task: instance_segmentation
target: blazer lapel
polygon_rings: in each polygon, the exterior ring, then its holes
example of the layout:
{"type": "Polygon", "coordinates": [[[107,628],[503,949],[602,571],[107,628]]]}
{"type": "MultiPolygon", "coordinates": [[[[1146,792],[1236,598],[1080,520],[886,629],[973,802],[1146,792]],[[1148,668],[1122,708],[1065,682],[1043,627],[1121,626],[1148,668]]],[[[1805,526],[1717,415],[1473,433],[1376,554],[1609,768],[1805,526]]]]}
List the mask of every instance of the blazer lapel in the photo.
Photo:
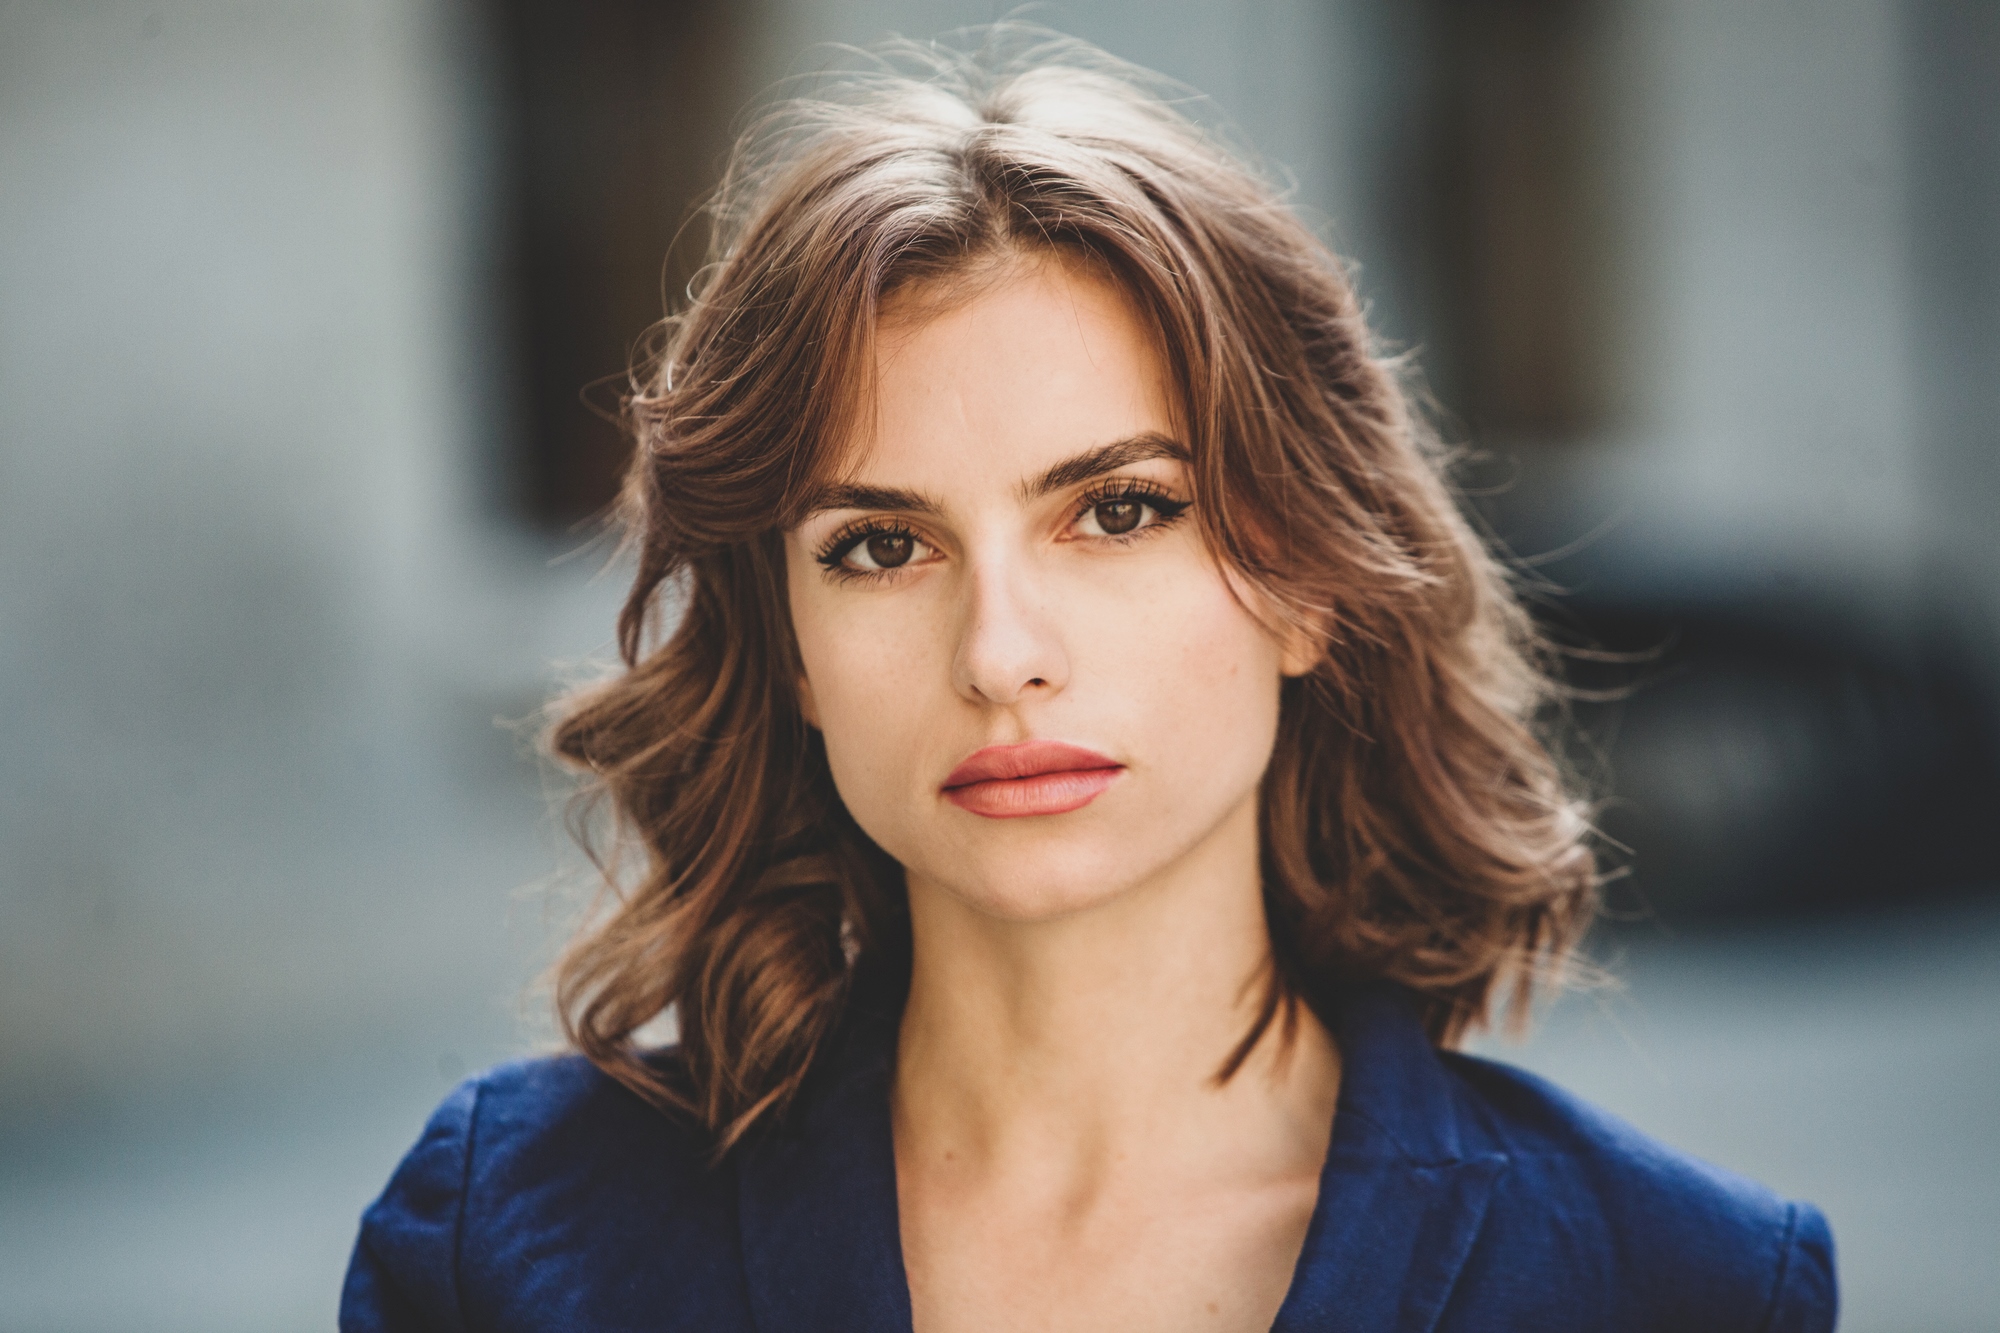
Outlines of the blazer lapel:
{"type": "Polygon", "coordinates": [[[895,1028],[858,1017],[841,1028],[823,1080],[803,1099],[799,1124],[774,1130],[742,1148],[736,1162],[742,1248],[754,1322],[761,1333],[863,1333],[896,1333],[912,1328],[908,1288],[902,1260],[888,1101],[895,1028]]]}
{"type": "Polygon", "coordinates": [[[1503,1153],[1469,1149],[1461,1140],[1456,1093],[1407,1000],[1393,987],[1373,987],[1352,993],[1340,1010],[1338,1039],[1343,1059],[1343,1083],[1320,1194],[1289,1293],[1273,1326],[1274,1333],[1331,1333],[1334,1329],[1425,1333],[1434,1326],[1477,1236],[1492,1190],[1509,1163],[1503,1153]]]}
{"type": "MultiPolygon", "coordinates": [[[[1338,1015],[1343,1083],[1320,1194],[1290,1289],[1273,1326],[1273,1333],[1425,1333],[1434,1326],[1476,1238],[1493,1188],[1509,1164],[1503,1153],[1468,1148],[1461,1139],[1456,1093],[1406,998],[1393,987],[1373,987],[1350,994],[1338,1015]]],[[[912,1320],[902,1259],[888,1100],[894,1048],[894,1023],[861,1015],[843,1027],[823,1076],[803,1099],[799,1121],[745,1144],[736,1157],[741,1237],[753,1317],[761,1333],[907,1333],[912,1320]]]]}

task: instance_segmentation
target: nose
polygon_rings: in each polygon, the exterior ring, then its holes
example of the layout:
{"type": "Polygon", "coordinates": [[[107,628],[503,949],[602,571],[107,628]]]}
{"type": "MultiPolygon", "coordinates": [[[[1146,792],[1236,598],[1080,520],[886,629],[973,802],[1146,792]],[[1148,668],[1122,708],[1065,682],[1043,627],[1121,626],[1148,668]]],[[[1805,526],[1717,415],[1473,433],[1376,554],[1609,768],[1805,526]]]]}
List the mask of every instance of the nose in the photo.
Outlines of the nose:
{"type": "Polygon", "coordinates": [[[976,702],[1007,707],[1039,695],[1053,695],[1065,686],[1070,672],[1067,657],[1055,626],[1047,590],[1040,585],[1024,560],[997,558],[972,562],[966,581],[960,634],[953,664],[954,687],[963,697],[976,702]]]}

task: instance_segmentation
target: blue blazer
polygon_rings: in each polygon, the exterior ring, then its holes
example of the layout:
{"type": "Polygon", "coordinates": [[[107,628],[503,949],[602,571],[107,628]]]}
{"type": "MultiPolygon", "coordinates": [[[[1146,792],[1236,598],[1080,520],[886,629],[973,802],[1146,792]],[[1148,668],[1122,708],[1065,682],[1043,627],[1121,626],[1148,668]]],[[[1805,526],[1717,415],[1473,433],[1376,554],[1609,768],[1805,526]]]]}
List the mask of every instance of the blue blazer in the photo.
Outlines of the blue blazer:
{"type": "MultiPolygon", "coordinates": [[[[910,1329],[912,1319],[900,1247],[888,1100],[896,1028],[892,1018],[850,1017],[789,1120],[710,1168],[701,1134],[661,1114],[575,1056],[513,1063],[467,1081],[446,1098],[363,1221],[343,1293],[339,1327],[351,1333],[684,1330],[712,1333],[910,1329]]],[[[1503,1065],[1433,1049],[1404,993],[1378,986],[1351,994],[1336,1017],[1344,1074],[1318,1200],[1275,1330],[1482,1331],[1686,1330],[1794,1333],[1833,1329],[1836,1303],[1831,1234],[1820,1212],[1673,1151],[1539,1079],[1503,1065]]]]}

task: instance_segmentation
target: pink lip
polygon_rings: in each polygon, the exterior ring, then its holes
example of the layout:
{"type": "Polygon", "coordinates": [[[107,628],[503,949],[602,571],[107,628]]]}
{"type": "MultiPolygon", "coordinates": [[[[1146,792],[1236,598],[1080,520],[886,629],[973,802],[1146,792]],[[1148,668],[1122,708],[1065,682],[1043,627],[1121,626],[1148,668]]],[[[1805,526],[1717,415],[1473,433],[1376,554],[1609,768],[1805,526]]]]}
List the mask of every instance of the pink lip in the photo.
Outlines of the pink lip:
{"type": "Polygon", "coordinates": [[[1053,741],[1030,741],[1019,745],[983,747],[956,767],[943,783],[943,796],[962,809],[988,818],[1009,818],[1066,813],[1088,804],[1116,781],[1125,770],[1115,760],[1081,747],[1053,741]]]}

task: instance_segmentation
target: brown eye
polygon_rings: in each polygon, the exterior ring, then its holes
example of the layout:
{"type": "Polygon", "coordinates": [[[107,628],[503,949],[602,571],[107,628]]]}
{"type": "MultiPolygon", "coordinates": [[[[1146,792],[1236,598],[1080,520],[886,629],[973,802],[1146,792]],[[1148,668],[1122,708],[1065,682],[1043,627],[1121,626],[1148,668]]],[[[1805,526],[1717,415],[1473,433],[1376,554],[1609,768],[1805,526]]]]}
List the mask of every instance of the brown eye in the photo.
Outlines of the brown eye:
{"type": "Polygon", "coordinates": [[[1134,530],[1140,524],[1145,506],[1134,500],[1119,499],[1101,502],[1093,507],[1093,513],[1098,527],[1105,535],[1121,535],[1134,530]]]}
{"type": "Polygon", "coordinates": [[[930,563],[938,553],[912,531],[885,527],[880,529],[849,534],[836,538],[831,546],[816,557],[821,565],[836,576],[844,574],[871,575],[930,563]]]}
{"type": "Polygon", "coordinates": [[[896,533],[875,533],[866,538],[863,544],[869,563],[875,568],[886,569],[899,567],[907,563],[913,554],[914,542],[908,534],[896,533]]]}

